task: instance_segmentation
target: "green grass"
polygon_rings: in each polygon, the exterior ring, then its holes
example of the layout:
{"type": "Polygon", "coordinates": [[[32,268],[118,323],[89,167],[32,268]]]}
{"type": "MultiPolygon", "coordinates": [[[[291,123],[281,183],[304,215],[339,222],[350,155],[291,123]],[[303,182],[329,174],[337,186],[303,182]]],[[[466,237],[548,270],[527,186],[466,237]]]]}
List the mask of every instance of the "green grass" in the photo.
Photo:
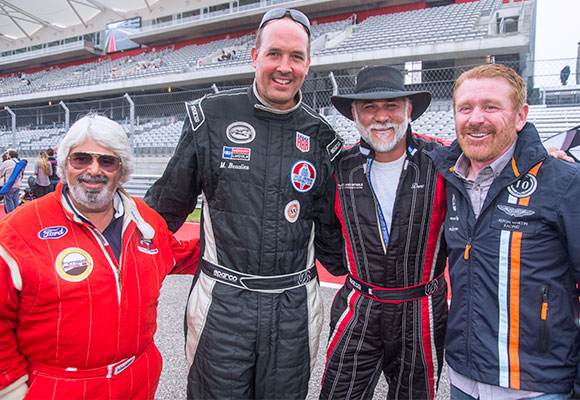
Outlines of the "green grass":
{"type": "Polygon", "coordinates": [[[196,209],[187,217],[186,221],[189,222],[193,222],[198,223],[200,222],[201,214],[201,209],[196,209]]]}

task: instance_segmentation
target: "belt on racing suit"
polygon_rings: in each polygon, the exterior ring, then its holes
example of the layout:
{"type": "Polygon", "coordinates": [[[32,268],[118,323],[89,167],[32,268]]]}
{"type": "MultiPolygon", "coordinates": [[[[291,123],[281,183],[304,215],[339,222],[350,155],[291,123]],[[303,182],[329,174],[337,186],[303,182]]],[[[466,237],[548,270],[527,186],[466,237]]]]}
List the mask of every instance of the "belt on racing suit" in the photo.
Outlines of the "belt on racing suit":
{"type": "Polygon", "coordinates": [[[201,258],[200,264],[201,270],[209,277],[225,284],[241,288],[252,291],[265,292],[279,292],[300,287],[305,285],[317,277],[317,272],[315,264],[309,268],[291,274],[268,276],[260,276],[243,273],[218,265],[212,263],[201,258]]]}
{"type": "Polygon", "coordinates": [[[70,367],[58,367],[49,365],[33,360],[28,360],[29,370],[33,375],[41,375],[66,379],[79,379],[102,378],[111,378],[120,374],[124,371],[131,365],[145,355],[155,350],[154,342],[151,342],[140,354],[132,356],[108,365],[101,367],[86,369],[70,367]]]}
{"type": "Polygon", "coordinates": [[[445,287],[445,281],[444,272],[436,278],[425,283],[417,285],[401,288],[386,288],[375,286],[355,278],[349,274],[346,280],[347,284],[353,289],[360,293],[364,296],[380,302],[390,303],[391,302],[402,302],[414,300],[431,295],[445,287]]]}

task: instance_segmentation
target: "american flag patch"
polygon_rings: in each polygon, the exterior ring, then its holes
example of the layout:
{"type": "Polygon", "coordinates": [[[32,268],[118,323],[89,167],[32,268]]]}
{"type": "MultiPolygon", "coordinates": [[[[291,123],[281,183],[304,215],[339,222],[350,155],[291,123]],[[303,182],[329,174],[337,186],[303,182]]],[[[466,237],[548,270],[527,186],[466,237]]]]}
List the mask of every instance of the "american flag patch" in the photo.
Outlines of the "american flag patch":
{"type": "Polygon", "coordinates": [[[296,134],[296,147],[303,152],[308,152],[310,148],[310,137],[297,131],[296,134]]]}

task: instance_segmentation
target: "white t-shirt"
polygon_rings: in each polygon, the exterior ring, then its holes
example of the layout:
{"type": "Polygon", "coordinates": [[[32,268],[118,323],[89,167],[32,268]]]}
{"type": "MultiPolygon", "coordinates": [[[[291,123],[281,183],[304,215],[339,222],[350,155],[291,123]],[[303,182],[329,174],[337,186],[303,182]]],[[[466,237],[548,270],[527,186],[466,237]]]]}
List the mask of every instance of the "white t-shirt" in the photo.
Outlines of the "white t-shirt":
{"type": "Polygon", "coordinates": [[[406,153],[398,159],[391,162],[383,162],[373,161],[370,174],[372,187],[380,205],[383,216],[389,233],[391,229],[392,215],[396,193],[406,156],[406,153]]]}

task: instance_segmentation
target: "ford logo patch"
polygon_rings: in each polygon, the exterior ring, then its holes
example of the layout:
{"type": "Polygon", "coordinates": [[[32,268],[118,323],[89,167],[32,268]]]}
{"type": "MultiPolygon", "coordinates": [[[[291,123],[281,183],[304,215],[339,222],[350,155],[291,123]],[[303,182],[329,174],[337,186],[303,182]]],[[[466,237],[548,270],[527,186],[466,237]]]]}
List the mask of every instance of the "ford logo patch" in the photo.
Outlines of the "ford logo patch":
{"type": "Polygon", "coordinates": [[[49,227],[42,230],[38,232],[38,237],[43,240],[52,239],[58,239],[62,237],[67,234],[68,231],[66,227],[62,226],[55,226],[53,227],[49,227]]]}

